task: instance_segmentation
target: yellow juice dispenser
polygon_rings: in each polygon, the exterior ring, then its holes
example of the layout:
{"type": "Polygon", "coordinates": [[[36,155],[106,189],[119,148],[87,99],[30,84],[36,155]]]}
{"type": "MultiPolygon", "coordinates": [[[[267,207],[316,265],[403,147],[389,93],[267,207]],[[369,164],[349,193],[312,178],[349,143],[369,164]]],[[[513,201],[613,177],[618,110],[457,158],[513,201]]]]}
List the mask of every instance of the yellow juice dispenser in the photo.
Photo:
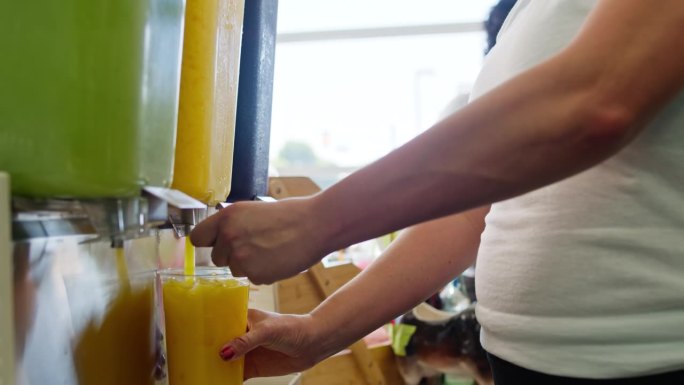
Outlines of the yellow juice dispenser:
{"type": "MultiPolygon", "coordinates": [[[[238,182],[239,189],[248,192],[245,199],[264,194],[266,189],[257,192],[249,186],[266,186],[266,167],[256,176],[254,164],[267,165],[275,31],[276,1],[272,0],[189,0],[187,4],[178,131],[173,187],[190,195],[206,204],[209,214],[218,203],[224,202],[238,182]],[[239,164],[234,161],[234,151],[257,148],[261,149],[258,154],[248,154],[239,164]],[[235,179],[236,171],[244,172],[245,178],[235,179]],[[258,145],[254,138],[267,141],[258,145]],[[246,133],[248,140],[238,140],[246,133]],[[241,121],[247,123],[239,126],[235,123],[241,121]]],[[[196,271],[194,249],[187,241],[178,243],[186,249],[185,270],[161,271],[168,360],[169,385],[242,384],[242,361],[226,363],[217,358],[217,352],[225,341],[238,336],[246,326],[247,287],[230,278],[224,282],[209,280],[202,275],[211,263],[205,249],[198,253],[196,271]]],[[[181,238],[191,230],[191,226],[174,226],[177,235],[181,238]]]]}
{"type": "Polygon", "coordinates": [[[205,203],[212,205],[225,200],[230,192],[239,72],[242,31],[245,0],[187,0],[181,79],[178,131],[173,187],[182,191],[205,203]]]}
{"type": "MultiPolygon", "coordinates": [[[[173,187],[205,203],[208,210],[213,210],[213,206],[227,198],[231,187],[232,166],[240,59],[245,0],[188,0],[186,5],[178,119],[178,132],[176,146],[173,187]]],[[[185,266],[187,273],[192,274],[195,263],[195,250],[187,238],[180,247],[185,249],[185,266]]],[[[191,226],[174,226],[178,239],[184,238],[191,231],[191,226]]],[[[208,264],[208,253],[200,256],[201,264],[208,264]]]]}
{"type": "MultiPolygon", "coordinates": [[[[186,5],[177,138],[173,187],[203,202],[208,212],[212,211],[214,205],[225,200],[230,194],[240,60],[245,0],[188,0],[186,5]]],[[[206,385],[217,383],[232,384],[242,383],[242,366],[236,363],[231,365],[222,362],[217,355],[218,348],[216,338],[202,321],[206,315],[195,312],[205,306],[209,318],[218,316],[206,297],[212,289],[230,297],[237,290],[220,285],[215,287],[205,286],[205,281],[196,275],[196,253],[187,236],[195,221],[185,217],[185,226],[172,225],[185,256],[179,281],[162,279],[166,340],[168,349],[168,371],[170,385],[179,385],[192,383],[206,385]],[[195,321],[184,325],[183,319],[195,321]]],[[[223,303],[224,307],[233,317],[224,318],[224,331],[246,326],[246,311],[247,287],[243,285],[245,296],[242,302],[223,303]],[[237,310],[245,313],[241,324],[234,318],[237,310]]],[[[199,265],[209,264],[208,253],[199,257],[199,265]]],[[[237,333],[231,332],[230,336],[237,337],[237,333]]]]}

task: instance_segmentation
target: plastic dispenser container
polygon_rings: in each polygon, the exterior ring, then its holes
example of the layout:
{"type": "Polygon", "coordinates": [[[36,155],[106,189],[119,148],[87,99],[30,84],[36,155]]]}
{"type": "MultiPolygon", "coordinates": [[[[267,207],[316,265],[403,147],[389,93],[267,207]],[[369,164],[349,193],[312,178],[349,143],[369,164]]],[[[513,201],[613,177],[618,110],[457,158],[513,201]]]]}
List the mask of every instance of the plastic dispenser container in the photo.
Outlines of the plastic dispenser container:
{"type": "Polygon", "coordinates": [[[173,167],[173,149],[176,126],[184,0],[62,0],[58,1],[41,1],[39,5],[29,1],[9,1],[0,8],[0,45],[5,53],[0,63],[0,168],[12,176],[13,195],[36,197],[90,198],[131,196],[138,194],[142,185],[170,185],[173,167]]]}
{"type": "Polygon", "coordinates": [[[209,205],[225,200],[230,191],[240,57],[242,31],[244,12],[244,0],[187,0],[186,11],[177,138],[173,188],[180,190],[209,205]]]}

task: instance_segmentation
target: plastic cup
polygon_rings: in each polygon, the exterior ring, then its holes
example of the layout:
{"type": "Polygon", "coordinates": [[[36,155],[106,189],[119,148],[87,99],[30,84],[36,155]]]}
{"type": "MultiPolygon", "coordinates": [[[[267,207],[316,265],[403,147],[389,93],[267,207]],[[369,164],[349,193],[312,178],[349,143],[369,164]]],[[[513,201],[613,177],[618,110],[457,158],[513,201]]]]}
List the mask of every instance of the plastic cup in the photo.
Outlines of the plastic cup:
{"type": "Polygon", "coordinates": [[[243,383],[243,359],[227,362],[220,358],[219,351],[225,343],[245,333],[247,324],[247,314],[249,290],[248,279],[233,277],[228,268],[197,267],[194,275],[185,275],[182,269],[161,270],[162,290],[166,340],[169,385],[239,385],[243,383]]]}

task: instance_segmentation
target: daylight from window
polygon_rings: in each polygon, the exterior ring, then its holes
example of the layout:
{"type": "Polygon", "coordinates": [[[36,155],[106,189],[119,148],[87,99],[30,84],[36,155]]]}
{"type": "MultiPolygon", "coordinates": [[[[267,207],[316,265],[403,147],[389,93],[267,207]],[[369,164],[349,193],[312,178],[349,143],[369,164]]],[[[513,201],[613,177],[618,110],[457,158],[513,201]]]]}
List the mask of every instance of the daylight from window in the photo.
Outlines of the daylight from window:
{"type": "Polygon", "coordinates": [[[279,10],[270,152],[272,175],[309,176],[322,187],[326,187],[358,168],[384,155],[428,128],[446,114],[463,105],[482,63],[485,38],[481,25],[494,1],[476,0],[424,0],[420,2],[405,0],[280,0],[279,10]]]}

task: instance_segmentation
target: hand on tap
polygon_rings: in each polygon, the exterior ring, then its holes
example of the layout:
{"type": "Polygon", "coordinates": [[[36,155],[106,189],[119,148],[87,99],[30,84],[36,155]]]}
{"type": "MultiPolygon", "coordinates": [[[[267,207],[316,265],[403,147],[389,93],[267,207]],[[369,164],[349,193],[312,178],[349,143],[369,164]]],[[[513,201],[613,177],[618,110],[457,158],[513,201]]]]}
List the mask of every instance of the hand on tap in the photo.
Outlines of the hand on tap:
{"type": "Polygon", "coordinates": [[[300,198],[271,202],[239,202],[228,206],[199,224],[191,233],[191,240],[196,247],[213,247],[212,258],[217,266],[229,266],[234,275],[247,277],[255,284],[271,283],[277,280],[292,276],[306,269],[322,258],[326,253],[322,240],[324,235],[318,223],[313,198],[300,198]]]}

